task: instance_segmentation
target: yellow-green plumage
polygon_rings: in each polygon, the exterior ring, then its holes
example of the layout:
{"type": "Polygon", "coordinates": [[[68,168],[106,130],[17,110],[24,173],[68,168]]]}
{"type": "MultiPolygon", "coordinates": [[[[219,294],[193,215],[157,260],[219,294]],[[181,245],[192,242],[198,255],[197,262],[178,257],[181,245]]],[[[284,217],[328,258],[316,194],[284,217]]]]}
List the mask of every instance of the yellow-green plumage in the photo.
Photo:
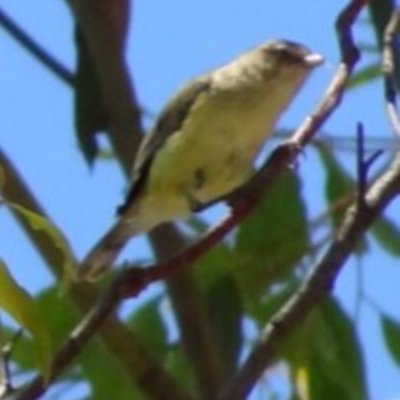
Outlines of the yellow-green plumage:
{"type": "Polygon", "coordinates": [[[134,166],[132,187],[125,203],[121,208],[119,221],[90,253],[83,263],[82,276],[87,279],[96,276],[112,262],[119,250],[129,238],[139,232],[147,231],[160,223],[187,216],[192,211],[234,190],[249,178],[255,158],[268,136],[272,134],[275,124],[313,68],[322,62],[322,57],[293,42],[277,41],[253,49],[232,62],[190,82],[172,98],[160,115],[149,136],[143,141],[134,166]]]}

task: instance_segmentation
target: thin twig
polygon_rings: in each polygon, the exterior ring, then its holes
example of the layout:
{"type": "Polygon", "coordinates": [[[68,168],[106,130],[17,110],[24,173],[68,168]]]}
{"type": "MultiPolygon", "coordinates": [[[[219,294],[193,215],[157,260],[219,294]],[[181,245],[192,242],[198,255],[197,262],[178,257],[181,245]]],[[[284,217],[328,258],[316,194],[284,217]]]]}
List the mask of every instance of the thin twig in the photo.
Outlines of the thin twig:
{"type": "Polygon", "coordinates": [[[379,149],[372,153],[369,157],[365,158],[365,139],[364,128],[362,124],[358,122],[357,127],[357,152],[356,150],[357,158],[357,196],[358,210],[361,214],[363,212],[365,195],[368,179],[368,174],[371,167],[376,160],[383,154],[383,150],[379,149]]]}
{"type": "Polygon", "coordinates": [[[362,124],[358,122],[356,131],[357,137],[357,153],[356,151],[357,159],[357,201],[359,213],[363,211],[365,204],[365,194],[367,186],[367,169],[364,164],[365,149],[364,145],[365,141],[364,129],[362,124]]]}
{"type": "Polygon", "coordinates": [[[342,61],[337,70],[325,94],[320,103],[315,110],[296,131],[291,140],[297,142],[301,147],[309,141],[316,131],[321,128],[322,124],[328,119],[331,114],[339,105],[343,95],[344,89],[356,63],[359,58],[359,51],[352,40],[351,27],[356,17],[367,2],[367,0],[352,0],[349,4],[339,16],[336,23],[337,32],[342,61]]]}
{"type": "Polygon", "coordinates": [[[15,390],[11,382],[12,375],[10,370],[11,356],[17,342],[22,335],[23,331],[22,329],[18,329],[9,341],[3,345],[0,350],[0,399],[6,398],[12,394],[15,390]]]}
{"type": "Polygon", "coordinates": [[[13,39],[14,39],[33,56],[61,80],[69,86],[74,86],[74,75],[35,41],[15,22],[4,11],[0,9],[0,26],[2,26],[4,30],[8,32],[13,39]]]}

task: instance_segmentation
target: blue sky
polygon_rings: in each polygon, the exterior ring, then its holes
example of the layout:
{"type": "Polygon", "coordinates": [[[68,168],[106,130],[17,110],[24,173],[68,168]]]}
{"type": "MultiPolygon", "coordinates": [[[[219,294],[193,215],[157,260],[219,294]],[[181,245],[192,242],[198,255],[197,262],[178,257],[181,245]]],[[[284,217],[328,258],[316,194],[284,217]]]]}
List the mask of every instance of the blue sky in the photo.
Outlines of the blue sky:
{"type": "MultiPolygon", "coordinates": [[[[282,120],[284,126],[295,126],[318,99],[334,70],[338,55],[333,26],[334,18],[345,2],[293,1],[230,0],[191,2],[180,0],[167,1],[135,1],[128,52],[128,59],[141,104],[151,113],[156,114],[175,89],[190,78],[228,60],[246,49],[271,38],[285,38],[301,42],[325,56],[327,63],[316,72],[295,104],[282,120]]],[[[117,166],[108,162],[98,162],[90,171],[78,151],[73,133],[72,92],[14,43],[4,32],[0,30],[0,85],[3,94],[0,98],[1,120],[0,146],[9,153],[54,220],[65,232],[78,256],[82,256],[112,221],[115,207],[121,200],[126,186],[117,166]]],[[[46,48],[72,71],[74,64],[74,54],[71,16],[64,2],[51,0],[37,2],[17,0],[3,0],[1,6],[46,48]]],[[[381,85],[375,84],[348,95],[343,105],[328,122],[326,130],[335,134],[354,135],[356,122],[363,121],[369,134],[391,140],[391,132],[384,113],[381,85]]],[[[399,370],[390,361],[382,343],[376,315],[370,307],[364,305],[359,316],[359,328],[366,353],[372,400],[400,398],[399,370]]],[[[34,292],[51,280],[40,259],[7,213],[3,210],[0,214],[0,239],[2,256],[12,267],[13,273],[22,285],[34,292]]],[[[399,289],[391,282],[400,282],[398,263],[384,255],[377,246],[372,246],[367,260],[359,261],[365,290],[384,310],[398,316],[399,289]]],[[[299,166],[305,181],[305,192],[311,192],[310,215],[316,215],[323,210],[322,190],[315,192],[314,188],[323,186],[323,172],[316,170],[316,156],[309,151],[299,166]]],[[[336,290],[351,315],[355,311],[358,286],[357,260],[352,260],[341,275],[336,290]]],[[[360,23],[356,29],[358,41],[370,41],[369,29],[360,23]]],[[[145,241],[139,238],[130,247],[141,252],[145,241]]],[[[391,216],[399,213],[399,202],[390,207],[391,216]]],[[[351,170],[353,159],[350,155],[347,165],[351,170]]]]}

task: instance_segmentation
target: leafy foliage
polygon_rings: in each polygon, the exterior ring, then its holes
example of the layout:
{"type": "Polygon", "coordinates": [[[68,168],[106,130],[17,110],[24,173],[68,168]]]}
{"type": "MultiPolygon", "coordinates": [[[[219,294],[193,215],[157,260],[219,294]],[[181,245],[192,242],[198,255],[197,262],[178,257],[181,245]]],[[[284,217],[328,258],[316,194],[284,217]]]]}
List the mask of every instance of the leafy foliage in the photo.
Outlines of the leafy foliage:
{"type": "MultiPolygon", "coordinates": [[[[334,236],[343,219],[344,209],[354,200],[358,187],[353,168],[329,146],[323,144],[316,147],[319,158],[315,168],[323,171],[323,187],[315,187],[313,193],[303,193],[302,184],[305,177],[298,171],[289,171],[280,179],[251,216],[231,235],[198,260],[189,273],[195,289],[187,294],[187,301],[181,309],[191,314],[189,296],[194,296],[201,306],[214,346],[216,364],[222,365],[222,387],[240,369],[246,356],[282,307],[295,295],[324,246],[313,246],[316,236],[307,202],[308,196],[322,193],[325,198],[323,223],[329,232],[328,239],[334,236]]],[[[164,388],[166,381],[175,383],[185,393],[201,393],[200,380],[185,347],[185,339],[197,343],[196,326],[183,330],[179,323],[180,317],[171,305],[168,291],[163,286],[139,304],[116,313],[105,322],[115,328],[91,341],[74,363],[59,379],[60,385],[69,385],[73,388],[84,383],[88,399],[105,400],[116,399],[121,400],[158,398],[148,387],[164,388]],[[119,342],[115,333],[122,330],[124,339],[119,342]],[[123,350],[117,355],[110,350],[113,346],[123,350]],[[189,330],[193,337],[181,337],[189,330]],[[124,348],[134,349],[128,355],[124,348]]],[[[36,246],[49,269],[62,275],[62,296],[57,284],[52,284],[32,296],[16,282],[4,262],[0,262],[0,306],[26,333],[16,343],[12,351],[13,372],[24,382],[37,370],[47,379],[55,350],[71,337],[71,333],[98,297],[92,286],[77,288],[72,283],[75,273],[76,261],[65,234],[42,211],[38,201],[42,193],[27,190],[22,176],[13,163],[6,160],[1,151],[0,188],[12,213],[22,224],[29,240],[36,246]],[[75,290],[80,294],[80,301],[76,301],[75,290]],[[41,245],[44,236],[46,245],[41,245]]],[[[366,400],[370,397],[366,380],[364,350],[358,334],[356,322],[333,293],[276,351],[278,355],[272,364],[285,364],[290,395],[286,396],[272,389],[271,399],[316,400],[322,399],[366,400]]],[[[76,134],[84,159],[91,165],[99,156],[98,145],[95,135],[101,131],[109,135],[109,116],[106,111],[100,73],[84,35],[84,28],[76,22],[76,41],[78,61],[75,85],[75,120],[76,134]]],[[[370,21],[368,27],[376,36],[376,42],[359,46],[363,52],[379,56],[382,45],[382,34],[395,3],[389,0],[374,0],[369,2],[370,21]]],[[[373,240],[392,257],[400,257],[398,220],[383,214],[371,228],[369,239],[373,240]]],[[[380,313],[382,333],[388,352],[396,365],[400,365],[400,318],[380,313]]],[[[107,2],[103,3],[106,19],[96,27],[114,26],[115,42],[125,42],[121,20],[127,12],[127,1],[107,2]]],[[[362,91],[365,86],[381,79],[380,62],[377,58],[355,72],[347,89],[362,91]]],[[[193,217],[189,225],[196,234],[204,233],[211,225],[205,219],[193,217]]],[[[2,337],[12,338],[17,330],[14,323],[4,322],[2,337]]],[[[367,238],[357,250],[359,256],[367,256],[367,238]]],[[[265,364],[265,376],[273,375],[273,365],[265,364]]],[[[182,241],[188,243],[194,238],[182,232],[182,241]]],[[[113,154],[112,161],[124,164],[125,160],[113,154]]],[[[175,398],[167,390],[159,398],[175,398]]],[[[104,9],[100,8],[90,18],[98,18],[104,9]]],[[[400,63],[395,66],[398,75],[400,63]]]]}
{"type": "Polygon", "coordinates": [[[301,197],[300,180],[294,174],[288,173],[277,184],[265,199],[260,207],[241,226],[238,231],[234,249],[234,264],[235,272],[244,297],[250,301],[258,302],[260,298],[274,282],[283,282],[290,276],[299,261],[309,249],[306,211],[304,203],[301,197]]]}
{"type": "Polygon", "coordinates": [[[44,317],[39,310],[34,300],[13,278],[9,272],[5,263],[0,261],[0,308],[6,311],[20,326],[28,331],[33,337],[32,345],[36,354],[36,365],[39,365],[39,368],[45,379],[49,379],[52,349],[49,331],[44,317]]]}

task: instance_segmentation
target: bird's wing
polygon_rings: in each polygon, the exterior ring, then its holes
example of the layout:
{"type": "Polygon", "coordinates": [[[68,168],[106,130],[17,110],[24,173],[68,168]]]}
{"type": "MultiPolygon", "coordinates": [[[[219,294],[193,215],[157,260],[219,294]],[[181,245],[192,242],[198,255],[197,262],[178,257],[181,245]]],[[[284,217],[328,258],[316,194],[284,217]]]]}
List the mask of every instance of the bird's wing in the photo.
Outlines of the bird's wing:
{"type": "Polygon", "coordinates": [[[118,208],[117,213],[122,216],[135,200],[137,195],[140,190],[152,163],[152,161],[159,148],[161,148],[171,135],[180,130],[197,98],[200,94],[209,90],[211,86],[211,78],[207,75],[196,79],[186,86],[175,95],[161,113],[157,120],[151,133],[144,138],[137,155],[134,166],[131,186],[126,198],[125,203],[118,208]]]}

